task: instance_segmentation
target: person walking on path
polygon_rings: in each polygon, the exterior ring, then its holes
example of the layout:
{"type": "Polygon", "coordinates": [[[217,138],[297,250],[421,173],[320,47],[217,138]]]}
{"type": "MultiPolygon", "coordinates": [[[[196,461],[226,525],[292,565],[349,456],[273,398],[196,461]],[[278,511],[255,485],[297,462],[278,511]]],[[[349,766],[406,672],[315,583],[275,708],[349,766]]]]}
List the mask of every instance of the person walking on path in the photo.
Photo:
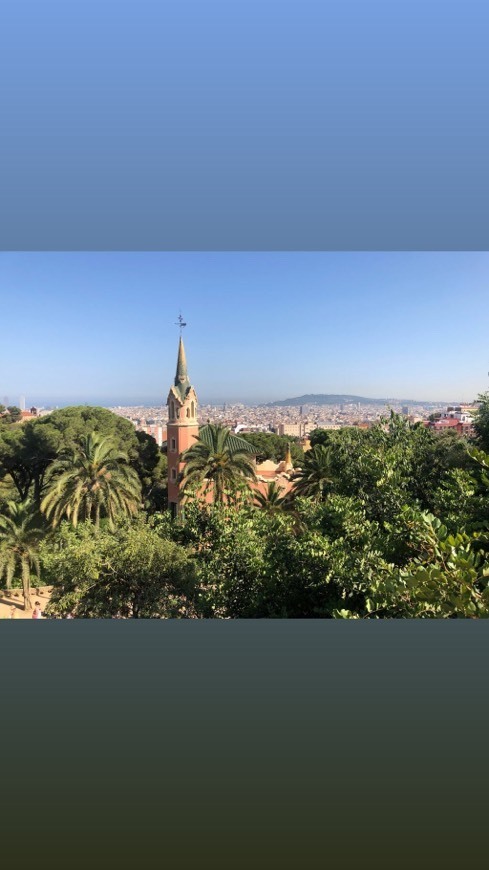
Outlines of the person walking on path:
{"type": "Polygon", "coordinates": [[[40,602],[36,601],[34,610],[32,614],[32,618],[35,619],[41,619],[42,617],[41,605],[40,602]]]}

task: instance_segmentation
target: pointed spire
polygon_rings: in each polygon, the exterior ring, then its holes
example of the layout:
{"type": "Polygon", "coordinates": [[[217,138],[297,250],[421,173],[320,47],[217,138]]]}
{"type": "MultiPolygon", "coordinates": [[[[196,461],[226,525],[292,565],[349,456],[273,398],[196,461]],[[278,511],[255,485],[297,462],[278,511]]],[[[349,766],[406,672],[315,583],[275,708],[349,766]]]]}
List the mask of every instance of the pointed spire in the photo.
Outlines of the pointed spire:
{"type": "Polygon", "coordinates": [[[175,380],[175,386],[179,386],[180,384],[189,383],[185,350],[182,336],[180,336],[179,345],[177,365],[175,380]]]}
{"type": "Polygon", "coordinates": [[[191,387],[190,380],[188,374],[185,350],[182,337],[180,335],[176,372],[174,380],[174,384],[171,389],[176,397],[183,403],[191,387]]]}

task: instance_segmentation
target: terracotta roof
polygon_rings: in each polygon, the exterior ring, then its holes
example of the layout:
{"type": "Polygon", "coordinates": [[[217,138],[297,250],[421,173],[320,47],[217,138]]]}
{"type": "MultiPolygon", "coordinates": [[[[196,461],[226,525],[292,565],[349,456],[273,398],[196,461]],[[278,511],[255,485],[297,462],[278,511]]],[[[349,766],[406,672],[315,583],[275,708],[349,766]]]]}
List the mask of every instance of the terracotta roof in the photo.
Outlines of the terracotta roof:
{"type": "MultiPolygon", "coordinates": [[[[272,478],[276,481],[278,487],[282,487],[282,491],[280,493],[281,496],[288,494],[293,487],[293,483],[290,481],[281,477],[272,478]]],[[[259,480],[252,483],[251,486],[252,490],[260,492],[265,496],[268,492],[269,485],[271,481],[261,481],[259,480]]]]}
{"type": "Polygon", "coordinates": [[[457,427],[462,425],[460,420],[450,418],[448,419],[442,419],[436,422],[435,423],[435,427],[457,427]]]}

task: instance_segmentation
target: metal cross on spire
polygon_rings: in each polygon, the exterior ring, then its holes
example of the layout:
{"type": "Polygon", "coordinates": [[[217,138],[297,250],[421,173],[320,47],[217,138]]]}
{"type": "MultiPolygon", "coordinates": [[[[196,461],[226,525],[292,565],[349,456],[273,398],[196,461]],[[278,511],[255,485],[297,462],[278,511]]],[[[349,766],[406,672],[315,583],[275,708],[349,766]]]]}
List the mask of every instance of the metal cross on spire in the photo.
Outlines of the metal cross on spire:
{"type": "Polygon", "coordinates": [[[178,322],[175,325],[179,326],[180,330],[180,336],[182,336],[182,332],[184,327],[186,327],[187,323],[185,322],[184,321],[181,312],[180,313],[178,318],[178,322]]]}

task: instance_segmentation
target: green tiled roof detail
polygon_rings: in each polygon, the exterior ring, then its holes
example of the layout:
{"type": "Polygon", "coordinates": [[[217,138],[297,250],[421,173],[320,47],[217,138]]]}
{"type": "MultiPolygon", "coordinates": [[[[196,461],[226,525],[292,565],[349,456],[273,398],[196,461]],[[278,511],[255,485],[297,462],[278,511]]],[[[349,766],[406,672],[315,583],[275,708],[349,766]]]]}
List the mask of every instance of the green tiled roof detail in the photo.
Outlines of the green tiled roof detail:
{"type": "MultiPolygon", "coordinates": [[[[256,455],[256,451],[251,444],[244,439],[240,438],[232,433],[231,433],[227,442],[230,450],[233,453],[238,451],[251,453],[256,455]]],[[[199,438],[209,446],[213,446],[213,442],[209,432],[209,426],[204,426],[199,429],[199,438]]]]}
{"type": "Polygon", "coordinates": [[[178,386],[172,385],[169,391],[172,393],[179,403],[183,405],[188,395],[192,389],[192,387],[190,384],[184,385],[179,385],[178,386]]]}

